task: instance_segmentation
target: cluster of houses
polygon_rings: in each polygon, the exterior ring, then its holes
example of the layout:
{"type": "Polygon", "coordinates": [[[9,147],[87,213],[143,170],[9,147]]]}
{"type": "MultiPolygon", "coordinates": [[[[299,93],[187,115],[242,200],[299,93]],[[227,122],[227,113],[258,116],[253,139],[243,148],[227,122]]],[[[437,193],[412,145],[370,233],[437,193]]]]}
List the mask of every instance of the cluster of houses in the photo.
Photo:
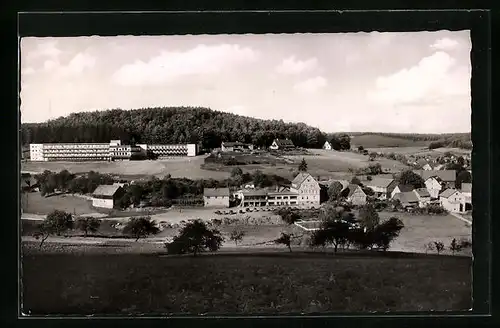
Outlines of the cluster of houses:
{"type": "MultiPolygon", "coordinates": [[[[442,156],[433,158],[429,155],[420,157],[415,157],[414,155],[410,155],[407,160],[407,164],[416,168],[428,171],[437,170],[443,170],[446,166],[446,164],[454,163],[458,163],[458,157],[452,154],[445,154],[442,156]]],[[[471,158],[470,154],[465,154],[461,156],[464,162],[464,168],[470,170],[471,158]]]]}
{"type": "MultiPolygon", "coordinates": [[[[429,171],[423,170],[417,170],[413,172],[422,177],[425,183],[425,187],[421,188],[415,188],[411,185],[407,185],[399,184],[396,179],[387,177],[375,177],[370,181],[365,182],[365,186],[373,190],[374,195],[377,199],[384,200],[388,199],[399,200],[401,204],[404,208],[409,208],[424,207],[430,204],[438,204],[450,212],[462,213],[472,210],[472,201],[471,197],[472,183],[462,183],[460,189],[455,188],[456,173],[452,170],[429,171]]],[[[344,192],[346,191],[348,201],[355,205],[362,205],[366,204],[368,196],[363,189],[359,185],[351,184],[346,180],[335,180],[341,184],[344,192]]],[[[334,181],[328,181],[327,185],[334,181]]]]}
{"type": "Polygon", "coordinates": [[[279,186],[271,188],[262,188],[258,189],[251,185],[247,185],[240,189],[231,192],[229,188],[204,188],[204,203],[206,207],[229,207],[231,199],[237,202],[239,207],[255,207],[278,206],[318,206],[320,203],[320,197],[321,187],[318,181],[308,173],[302,172],[295,177],[290,186],[279,186]]]}
{"type": "MultiPolygon", "coordinates": [[[[253,151],[255,147],[251,143],[235,142],[222,142],[220,151],[225,152],[246,152],[253,151]]],[[[274,150],[291,150],[296,148],[293,142],[289,139],[274,139],[272,143],[269,147],[269,149],[274,150]]]]}

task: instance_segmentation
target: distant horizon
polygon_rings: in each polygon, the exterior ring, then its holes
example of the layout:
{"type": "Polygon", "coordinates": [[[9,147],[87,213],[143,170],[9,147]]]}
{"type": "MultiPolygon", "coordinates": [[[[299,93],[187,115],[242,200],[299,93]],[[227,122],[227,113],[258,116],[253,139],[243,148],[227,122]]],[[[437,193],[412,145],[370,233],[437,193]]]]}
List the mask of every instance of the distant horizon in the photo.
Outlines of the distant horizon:
{"type": "Polygon", "coordinates": [[[471,131],[470,58],[471,43],[469,31],[390,32],[314,34],[206,35],[139,36],[35,38],[21,38],[21,122],[26,123],[40,123],[73,113],[118,108],[125,110],[153,107],[201,107],[261,119],[281,119],[286,122],[301,122],[324,131],[412,133],[424,134],[467,133],[471,131]]]}

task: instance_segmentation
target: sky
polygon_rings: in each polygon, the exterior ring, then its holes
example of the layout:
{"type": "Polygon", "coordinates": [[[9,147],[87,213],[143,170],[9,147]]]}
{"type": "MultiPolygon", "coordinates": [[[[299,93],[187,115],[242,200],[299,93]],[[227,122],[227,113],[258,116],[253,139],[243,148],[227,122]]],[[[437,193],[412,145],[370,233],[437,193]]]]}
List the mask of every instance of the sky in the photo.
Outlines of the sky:
{"type": "Polygon", "coordinates": [[[78,112],[119,108],[124,109],[173,106],[199,106],[264,119],[282,119],[286,122],[302,122],[328,132],[450,133],[471,131],[470,83],[471,73],[470,53],[471,44],[469,31],[439,31],[435,32],[300,34],[259,34],[151,36],[134,36],[50,38],[22,38],[20,51],[21,109],[21,122],[41,122],[78,112]]]}

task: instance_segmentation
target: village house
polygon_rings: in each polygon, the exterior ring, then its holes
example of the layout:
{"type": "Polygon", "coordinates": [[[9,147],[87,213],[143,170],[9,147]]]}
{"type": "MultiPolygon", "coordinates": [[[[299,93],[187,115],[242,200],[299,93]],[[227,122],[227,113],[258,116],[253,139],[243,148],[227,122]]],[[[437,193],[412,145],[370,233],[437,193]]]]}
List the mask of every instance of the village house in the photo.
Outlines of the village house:
{"type": "Polygon", "coordinates": [[[115,185],[101,185],[96,188],[92,195],[92,204],[94,207],[111,209],[115,208],[119,199],[125,194],[125,190],[119,185],[113,184],[115,185]]]}
{"type": "Polygon", "coordinates": [[[439,177],[447,188],[451,188],[455,187],[456,175],[456,171],[454,170],[414,170],[413,172],[421,176],[424,181],[431,177],[439,177]]]}
{"type": "Polygon", "coordinates": [[[423,168],[421,169],[429,171],[432,170],[432,167],[427,163],[421,167],[423,168]]]}
{"type": "Polygon", "coordinates": [[[439,195],[439,199],[443,207],[450,212],[456,212],[460,213],[465,211],[465,198],[463,194],[457,189],[450,188],[445,190],[439,195]]]}
{"type": "Polygon", "coordinates": [[[397,185],[397,181],[395,179],[391,178],[382,178],[376,177],[366,183],[366,186],[370,188],[374,191],[375,195],[374,196],[381,200],[386,199],[391,197],[391,193],[397,185]]]}
{"type": "Polygon", "coordinates": [[[287,139],[275,139],[269,148],[272,150],[284,150],[291,149],[295,148],[295,146],[291,140],[287,139]]]}
{"type": "Polygon", "coordinates": [[[429,204],[431,203],[431,196],[429,192],[426,188],[418,188],[413,190],[418,200],[418,203],[419,207],[425,207],[429,204]]]}
{"type": "Polygon", "coordinates": [[[347,201],[353,204],[354,205],[365,205],[367,196],[359,185],[354,184],[350,184],[347,189],[349,190],[348,194],[347,195],[347,201]]]}
{"type": "Polygon", "coordinates": [[[472,183],[462,183],[461,186],[461,193],[462,193],[464,197],[465,207],[465,211],[466,211],[472,210],[472,183]]]}
{"type": "Polygon", "coordinates": [[[329,141],[325,141],[324,146],[323,144],[323,149],[328,150],[332,150],[332,146],[329,141]]]}
{"type": "Polygon", "coordinates": [[[350,182],[346,180],[329,179],[331,180],[329,180],[318,182],[323,185],[327,188],[329,188],[330,187],[332,183],[337,182],[341,184],[342,186],[341,192],[342,191],[344,190],[349,186],[350,182]]]}
{"type": "Polygon", "coordinates": [[[438,177],[434,176],[426,179],[424,183],[432,199],[437,199],[439,198],[439,194],[443,189],[443,181],[438,177]]]}
{"type": "Polygon", "coordinates": [[[392,190],[391,195],[392,200],[398,193],[407,192],[412,192],[415,188],[411,185],[407,185],[399,184],[392,190]]]}
{"type": "Polygon", "coordinates": [[[424,169],[424,166],[429,164],[428,163],[427,160],[423,159],[424,158],[420,158],[416,160],[415,165],[420,168],[424,169]]]}
{"type": "Polygon", "coordinates": [[[301,172],[295,178],[292,182],[291,186],[290,191],[295,192],[299,194],[298,203],[303,205],[307,204],[316,205],[320,205],[320,191],[321,189],[319,184],[309,173],[301,172]]]}
{"type": "Polygon", "coordinates": [[[235,152],[250,151],[254,149],[254,145],[245,143],[237,142],[222,142],[221,145],[221,151],[226,152],[235,152]]]}
{"type": "Polygon", "coordinates": [[[230,193],[229,188],[204,188],[203,194],[204,202],[204,207],[226,207],[226,208],[230,206],[230,193]]]}
{"type": "Polygon", "coordinates": [[[290,188],[282,186],[279,186],[274,188],[260,189],[245,189],[239,190],[234,193],[234,197],[240,200],[239,207],[253,207],[276,206],[298,206],[298,193],[290,190],[290,188]]]}
{"type": "Polygon", "coordinates": [[[443,164],[439,164],[437,165],[432,169],[435,170],[441,170],[445,167],[444,166],[443,164]]]}
{"type": "Polygon", "coordinates": [[[399,200],[400,203],[402,207],[406,209],[418,207],[419,205],[419,200],[416,194],[412,191],[406,191],[404,192],[400,192],[396,194],[395,195],[393,199],[395,200],[399,200]]]}

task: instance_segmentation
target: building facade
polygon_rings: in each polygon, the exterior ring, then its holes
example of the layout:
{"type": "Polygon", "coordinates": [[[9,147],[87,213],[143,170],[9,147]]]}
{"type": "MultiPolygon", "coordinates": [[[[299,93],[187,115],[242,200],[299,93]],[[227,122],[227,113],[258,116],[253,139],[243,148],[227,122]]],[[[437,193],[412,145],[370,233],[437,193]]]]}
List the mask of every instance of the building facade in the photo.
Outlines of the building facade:
{"type": "Polygon", "coordinates": [[[320,193],[321,189],[319,183],[308,173],[303,172],[298,174],[292,182],[291,186],[290,191],[298,193],[298,204],[305,205],[320,205],[320,193]]]}
{"type": "Polygon", "coordinates": [[[99,185],[93,193],[92,204],[94,207],[112,209],[116,207],[117,200],[122,197],[125,191],[120,185],[115,184],[111,185],[99,185]]]}
{"type": "Polygon", "coordinates": [[[419,207],[425,207],[431,203],[431,196],[429,192],[426,188],[419,188],[414,190],[413,190],[418,200],[419,207]]]}
{"type": "Polygon", "coordinates": [[[353,204],[354,205],[365,205],[366,203],[367,196],[364,192],[359,185],[354,184],[350,184],[348,187],[349,191],[347,197],[347,201],[353,204]]]}
{"type": "Polygon", "coordinates": [[[375,195],[375,197],[382,200],[387,199],[391,197],[391,193],[397,185],[397,181],[395,179],[391,178],[380,178],[376,177],[366,183],[366,186],[370,188],[374,191],[375,195]]]}
{"type": "Polygon", "coordinates": [[[282,150],[291,149],[295,148],[295,146],[291,140],[287,139],[275,139],[269,148],[272,150],[282,150]]]}
{"type": "Polygon", "coordinates": [[[323,149],[328,150],[332,150],[332,147],[329,141],[325,141],[324,146],[323,144],[323,149]]]}
{"type": "Polygon", "coordinates": [[[439,199],[443,208],[451,212],[461,213],[466,211],[465,198],[463,194],[458,190],[449,188],[445,190],[439,195],[439,199]]]}
{"type": "Polygon", "coordinates": [[[204,207],[217,207],[221,208],[226,207],[226,208],[230,206],[230,192],[229,188],[204,188],[204,192],[203,196],[204,200],[204,207]]]}
{"type": "Polygon", "coordinates": [[[443,187],[440,179],[436,177],[431,177],[425,180],[425,182],[426,189],[427,189],[429,193],[431,198],[435,199],[439,198],[439,193],[442,191],[443,187]]]}
{"type": "Polygon", "coordinates": [[[165,157],[197,156],[197,148],[195,144],[163,145],[122,145],[120,140],[113,140],[108,143],[58,143],[36,144],[30,144],[30,157],[31,161],[108,161],[116,159],[130,159],[135,155],[150,150],[160,158],[165,157]]]}

